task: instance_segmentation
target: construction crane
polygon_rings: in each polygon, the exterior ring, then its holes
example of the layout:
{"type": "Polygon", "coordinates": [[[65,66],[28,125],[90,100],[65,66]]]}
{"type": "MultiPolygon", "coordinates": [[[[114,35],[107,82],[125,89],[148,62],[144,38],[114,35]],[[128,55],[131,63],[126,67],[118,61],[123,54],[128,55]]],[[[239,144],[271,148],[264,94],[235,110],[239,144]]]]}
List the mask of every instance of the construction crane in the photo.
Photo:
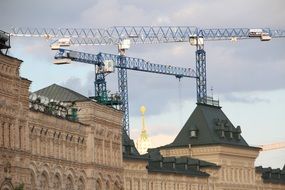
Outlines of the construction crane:
{"type": "MultiPolygon", "coordinates": [[[[227,28],[203,29],[193,26],[114,26],[116,27],[87,29],[65,28],[54,29],[42,28],[13,28],[12,36],[29,37],[43,37],[47,39],[59,39],[52,45],[60,47],[72,45],[117,45],[121,55],[125,55],[125,51],[129,48],[130,44],[145,44],[181,42],[190,42],[191,45],[196,46],[196,65],[197,81],[196,79],[197,87],[197,103],[207,103],[206,65],[206,53],[204,49],[204,41],[223,40],[231,40],[235,41],[241,39],[250,39],[257,38],[263,41],[271,40],[271,38],[281,38],[285,37],[285,30],[278,30],[267,28],[259,28],[255,29],[245,28],[227,28]]],[[[124,79],[127,75],[125,69],[119,69],[119,78],[124,79]]]]}
{"type": "Polygon", "coordinates": [[[100,103],[113,106],[121,105],[121,109],[124,111],[123,126],[129,135],[129,117],[128,94],[127,77],[123,78],[118,78],[118,84],[119,92],[121,92],[119,96],[115,95],[108,98],[106,83],[105,78],[106,74],[114,72],[114,68],[121,69],[140,71],[161,74],[170,75],[174,76],[179,79],[183,77],[193,78],[197,78],[195,71],[190,68],[175,67],[175,66],[151,63],[142,59],[112,54],[104,53],[92,54],[60,48],[57,52],[55,56],[54,64],[68,64],[72,61],[85,63],[95,65],[98,67],[95,70],[95,99],[100,103]]]}
{"type": "MultiPolygon", "coordinates": [[[[208,104],[206,73],[206,53],[204,49],[204,41],[226,40],[230,40],[234,41],[242,39],[259,39],[262,41],[268,41],[272,38],[285,38],[285,30],[265,28],[225,28],[205,29],[192,26],[114,26],[116,27],[87,29],[61,28],[57,29],[37,28],[16,28],[12,29],[11,36],[28,37],[42,37],[54,40],[53,46],[56,50],[61,47],[73,45],[117,45],[120,55],[120,65],[125,65],[124,58],[126,50],[130,47],[130,44],[146,44],[167,43],[190,42],[191,45],[196,46],[196,85],[197,103],[208,104]]],[[[118,68],[118,74],[119,86],[128,86],[124,83],[127,77],[127,70],[124,68],[118,68]]],[[[119,89],[119,93],[125,95],[122,99],[127,99],[127,92],[122,91],[125,89],[119,89]]],[[[124,111],[129,108],[123,108],[124,111]]],[[[127,128],[130,126],[125,126],[123,127],[127,128]]]]}
{"type": "Polygon", "coordinates": [[[285,148],[285,140],[284,142],[280,142],[271,144],[259,145],[258,147],[262,148],[261,151],[267,151],[272,150],[281,149],[285,148]]]}

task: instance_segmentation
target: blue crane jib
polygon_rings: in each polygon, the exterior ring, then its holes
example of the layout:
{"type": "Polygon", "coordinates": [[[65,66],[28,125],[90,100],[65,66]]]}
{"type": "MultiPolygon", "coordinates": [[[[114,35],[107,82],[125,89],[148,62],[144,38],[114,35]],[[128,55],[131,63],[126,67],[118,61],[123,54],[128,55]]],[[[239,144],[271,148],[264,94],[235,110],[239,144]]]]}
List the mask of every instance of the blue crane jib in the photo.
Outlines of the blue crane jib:
{"type": "Polygon", "coordinates": [[[178,67],[170,65],[164,65],[160,64],[152,63],[143,59],[124,56],[114,54],[104,53],[93,54],[82,52],[64,49],[59,49],[55,56],[55,62],[58,64],[63,64],[68,63],[69,59],[71,61],[81,62],[101,66],[103,66],[106,61],[112,61],[114,65],[113,66],[117,68],[121,68],[125,69],[141,71],[153,73],[163,74],[176,76],[178,78],[186,77],[193,78],[197,78],[195,71],[193,69],[189,68],[178,67]],[[121,59],[124,59],[125,65],[120,64],[121,59]]]}
{"type": "Polygon", "coordinates": [[[129,132],[129,116],[128,95],[127,74],[126,69],[147,72],[161,74],[170,75],[174,76],[179,79],[183,77],[192,78],[198,78],[194,70],[190,68],[177,67],[169,65],[163,65],[149,62],[139,58],[128,57],[123,55],[119,55],[104,53],[92,54],[70,50],[64,49],[59,49],[55,56],[55,64],[67,64],[72,61],[81,62],[89,64],[96,65],[97,69],[94,71],[96,72],[94,86],[95,84],[95,99],[99,102],[108,105],[116,106],[120,105],[120,109],[124,112],[123,125],[128,134],[129,132]],[[108,73],[113,71],[112,66],[122,71],[118,71],[118,81],[119,95],[115,95],[110,98],[107,93],[107,90],[105,76],[108,73]],[[111,64],[110,68],[109,66],[110,62],[111,64]]]}

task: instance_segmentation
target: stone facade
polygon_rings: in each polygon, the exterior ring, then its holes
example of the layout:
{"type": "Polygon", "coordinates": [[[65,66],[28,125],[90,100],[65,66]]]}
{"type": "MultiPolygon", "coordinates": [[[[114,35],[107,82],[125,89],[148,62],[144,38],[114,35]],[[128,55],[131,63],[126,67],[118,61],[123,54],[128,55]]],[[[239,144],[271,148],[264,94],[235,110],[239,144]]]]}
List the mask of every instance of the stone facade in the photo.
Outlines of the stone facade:
{"type": "Polygon", "coordinates": [[[19,68],[22,61],[11,57],[0,55],[0,166],[0,189],[8,190],[21,184],[24,184],[25,189],[101,189],[123,189],[123,167],[122,162],[121,123],[122,113],[114,109],[91,102],[81,102],[77,104],[78,108],[83,110],[79,113],[80,122],[74,122],[39,112],[29,110],[29,89],[30,81],[19,76],[19,68]]]}
{"type": "Polygon", "coordinates": [[[216,164],[218,167],[206,167],[195,169],[196,173],[184,173],[150,170],[148,157],[123,157],[122,134],[121,127],[122,115],[120,111],[98,104],[93,101],[81,101],[76,103],[79,121],[71,121],[29,109],[29,89],[30,81],[19,76],[19,68],[22,61],[12,57],[0,55],[0,190],[10,190],[23,184],[25,189],[98,190],[102,189],[111,190],[181,190],[252,189],[285,189],[285,183],[273,183],[269,181],[265,182],[262,177],[262,173],[255,170],[254,162],[258,154],[258,149],[235,146],[218,145],[214,146],[202,146],[178,148],[160,148],[160,154],[165,157],[189,157],[207,161],[216,164]]]}

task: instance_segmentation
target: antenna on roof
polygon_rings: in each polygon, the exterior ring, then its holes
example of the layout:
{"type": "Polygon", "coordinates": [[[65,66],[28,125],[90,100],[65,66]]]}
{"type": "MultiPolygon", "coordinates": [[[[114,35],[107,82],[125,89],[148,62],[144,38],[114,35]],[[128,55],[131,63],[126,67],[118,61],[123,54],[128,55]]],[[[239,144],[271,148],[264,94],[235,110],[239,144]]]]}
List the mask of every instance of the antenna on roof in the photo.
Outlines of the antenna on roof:
{"type": "Polygon", "coordinates": [[[213,87],[212,85],[210,91],[211,89],[211,95],[213,98],[213,87]]]}

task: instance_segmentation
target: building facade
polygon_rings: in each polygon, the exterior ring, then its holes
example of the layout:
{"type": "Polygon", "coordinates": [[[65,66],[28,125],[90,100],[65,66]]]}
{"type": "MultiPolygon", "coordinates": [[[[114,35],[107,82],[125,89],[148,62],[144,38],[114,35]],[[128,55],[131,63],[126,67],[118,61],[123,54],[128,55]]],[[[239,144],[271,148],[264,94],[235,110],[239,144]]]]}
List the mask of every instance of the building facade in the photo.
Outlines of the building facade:
{"type": "Polygon", "coordinates": [[[30,81],[19,76],[19,69],[22,61],[12,57],[0,54],[0,190],[10,190],[20,188],[23,184],[24,189],[79,190],[182,190],[247,189],[285,189],[285,169],[276,169],[255,167],[254,162],[259,152],[259,148],[248,146],[242,137],[240,127],[234,127],[222,112],[220,107],[216,107],[205,105],[198,105],[172,144],[149,150],[147,154],[140,155],[134,145],[133,141],[121,130],[122,120],[122,112],[112,108],[99,104],[92,100],[66,88],[54,84],[48,87],[35,92],[36,98],[29,92],[30,81]],[[77,110],[76,114],[65,115],[64,111],[58,109],[68,104],[73,110],[77,110]],[[52,105],[58,106],[56,115],[50,109],[52,105]],[[50,101],[46,102],[44,97],[48,97],[50,101]]]}

